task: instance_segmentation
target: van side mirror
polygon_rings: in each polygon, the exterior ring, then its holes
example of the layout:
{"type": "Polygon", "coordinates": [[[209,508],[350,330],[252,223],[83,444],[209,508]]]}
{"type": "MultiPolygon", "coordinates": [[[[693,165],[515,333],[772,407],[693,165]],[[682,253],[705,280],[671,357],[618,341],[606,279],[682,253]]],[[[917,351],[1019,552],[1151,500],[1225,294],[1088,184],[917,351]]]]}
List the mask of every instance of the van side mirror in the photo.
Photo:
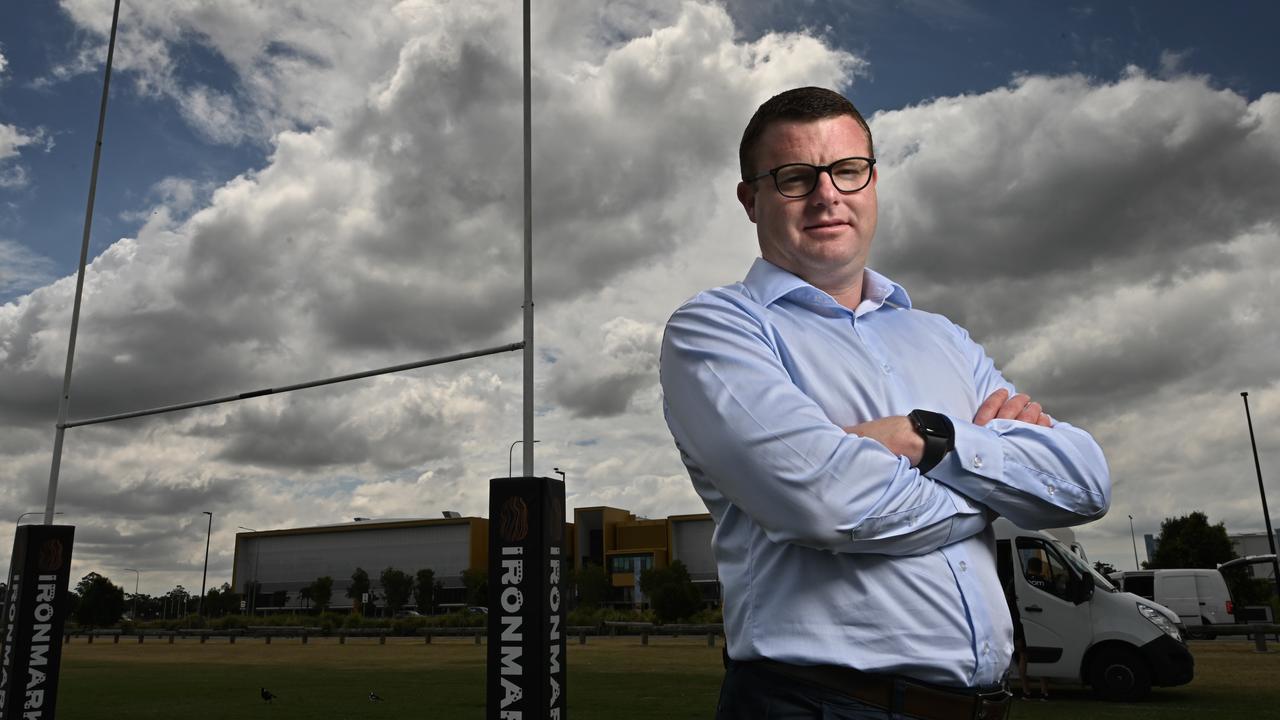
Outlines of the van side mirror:
{"type": "Polygon", "coordinates": [[[1072,585],[1069,590],[1071,599],[1074,604],[1079,605],[1089,601],[1093,596],[1095,588],[1092,578],[1088,576],[1082,576],[1073,569],[1071,573],[1071,581],[1072,585]]]}

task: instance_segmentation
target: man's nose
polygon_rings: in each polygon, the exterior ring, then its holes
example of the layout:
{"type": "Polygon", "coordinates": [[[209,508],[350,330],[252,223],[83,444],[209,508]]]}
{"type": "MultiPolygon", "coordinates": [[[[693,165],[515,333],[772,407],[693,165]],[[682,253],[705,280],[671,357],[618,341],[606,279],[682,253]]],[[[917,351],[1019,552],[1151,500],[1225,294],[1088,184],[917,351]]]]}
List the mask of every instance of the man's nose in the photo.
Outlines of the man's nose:
{"type": "Polygon", "coordinates": [[[842,193],[835,187],[834,182],[829,170],[818,172],[816,185],[810,196],[812,202],[818,204],[829,205],[836,201],[842,193]]]}

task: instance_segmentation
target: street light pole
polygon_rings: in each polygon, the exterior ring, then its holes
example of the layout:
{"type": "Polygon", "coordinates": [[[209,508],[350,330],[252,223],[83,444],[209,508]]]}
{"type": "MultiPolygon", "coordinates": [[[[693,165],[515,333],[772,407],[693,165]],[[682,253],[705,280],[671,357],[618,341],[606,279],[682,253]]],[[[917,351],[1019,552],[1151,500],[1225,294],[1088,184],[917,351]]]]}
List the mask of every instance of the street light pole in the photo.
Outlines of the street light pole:
{"type": "Polygon", "coordinates": [[[552,471],[561,476],[562,483],[566,482],[566,473],[557,467],[555,467],[552,471]]]}
{"type": "Polygon", "coordinates": [[[1276,559],[1276,549],[1275,538],[1270,519],[1260,467],[1260,463],[1249,409],[1247,392],[1241,392],[1244,404],[1257,476],[1267,536],[1273,560],[1273,578],[1277,586],[1277,592],[1280,593],[1280,559],[1276,559]]]}
{"type": "MultiPolygon", "coordinates": [[[[32,512],[25,512],[19,515],[15,524],[15,541],[16,537],[17,528],[21,526],[23,518],[30,515],[44,515],[45,511],[34,511],[32,512]]],[[[60,511],[53,513],[55,515],[59,515],[64,514],[60,511]]],[[[6,573],[3,577],[8,577],[7,570],[6,573]]]]}
{"type": "Polygon", "coordinates": [[[206,588],[208,559],[211,534],[211,528],[213,513],[209,511],[202,511],[201,513],[209,516],[206,542],[206,548],[204,564],[204,571],[202,577],[202,586],[201,595],[198,604],[198,615],[203,618],[203,602],[205,598],[206,588]]]}
{"type": "Polygon", "coordinates": [[[140,571],[136,569],[124,568],[125,571],[130,571],[135,572],[135,591],[133,601],[133,618],[134,622],[138,622],[137,605],[137,600],[139,591],[140,571]]]}
{"type": "MultiPolygon", "coordinates": [[[[508,478],[512,477],[513,469],[512,459],[512,455],[515,445],[525,442],[522,438],[521,440],[517,440],[512,443],[509,449],[509,471],[508,478]]],[[[541,441],[535,439],[531,443],[537,443],[541,441]]]]}
{"type": "MultiPolygon", "coordinates": [[[[255,554],[251,585],[253,593],[249,603],[249,610],[251,615],[254,615],[256,611],[256,600],[258,593],[258,573],[259,561],[260,541],[255,539],[255,554]]],[[[238,525],[238,529],[254,532],[259,532],[255,529],[238,525]]]]}
{"type": "MultiPolygon", "coordinates": [[[[23,518],[29,515],[45,515],[44,511],[34,511],[32,512],[26,512],[19,515],[16,522],[16,525],[21,525],[22,518],[23,518]]],[[[53,513],[54,516],[63,514],[63,512],[59,511],[53,513]]]]}
{"type": "Polygon", "coordinates": [[[1136,535],[1134,531],[1133,517],[1130,513],[1128,516],[1131,527],[1131,540],[1133,544],[1133,548],[1135,561],[1135,570],[1141,570],[1136,547],[1136,535]]]}

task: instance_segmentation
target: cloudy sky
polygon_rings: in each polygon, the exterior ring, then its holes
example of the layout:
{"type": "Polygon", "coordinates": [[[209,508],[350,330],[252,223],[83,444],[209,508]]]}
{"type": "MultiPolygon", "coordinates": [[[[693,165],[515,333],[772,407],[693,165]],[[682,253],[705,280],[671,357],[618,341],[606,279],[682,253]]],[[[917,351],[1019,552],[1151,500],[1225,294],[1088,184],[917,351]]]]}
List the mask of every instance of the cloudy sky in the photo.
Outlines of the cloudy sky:
{"type": "MultiPolygon", "coordinates": [[[[665,317],[695,291],[741,279],[756,253],[753,229],[734,200],[737,139],[757,104],[785,88],[811,83],[844,90],[870,118],[879,155],[881,220],[871,264],[905,285],[918,307],[944,312],[971,330],[1014,381],[1055,415],[1091,430],[1106,450],[1115,484],[1111,515],[1079,532],[1093,558],[1132,567],[1128,514],[1140,534],[1157,531],[1161,518],[1200,509],[1237,532],[1263,528],[1240,391],[1248,391],[1274,507],[1280,495],[1280,328],[1272,309],[1280,291],[1280,58],[1272,34],[1280,15],[1272,3],[1119,2],[1063,4],[921,0],[906,2],[567,0],[535,3],[533,37],[537,473],[567,472],[570,506],[614,505],[648,516],[702,512],[662,422],[655,355],[665,317]]],[[[521,65],[518,3],[301,0],[154,3],[126,0],[122,12],[72,391],[72,419],[254,390],[518,341],[521,336],[521,65]]],[[[229,581],[235,528],[283,528],[372,517],[486,513],[488,478],[506,475],[509,444],[520,437],[521,367],[517,353],[246,402],[68,431],[57,508],[77,529],[75,576],[95,570],[127,585],[126,567],[141,568],[143,592],[199,587],[207,509],[215,514],[209,584],[229,581]]],[[[17,515],[44,507],[112,0],[64,0],[11,5],[0,28],[0,542],[6,559],[17,515]]]]}

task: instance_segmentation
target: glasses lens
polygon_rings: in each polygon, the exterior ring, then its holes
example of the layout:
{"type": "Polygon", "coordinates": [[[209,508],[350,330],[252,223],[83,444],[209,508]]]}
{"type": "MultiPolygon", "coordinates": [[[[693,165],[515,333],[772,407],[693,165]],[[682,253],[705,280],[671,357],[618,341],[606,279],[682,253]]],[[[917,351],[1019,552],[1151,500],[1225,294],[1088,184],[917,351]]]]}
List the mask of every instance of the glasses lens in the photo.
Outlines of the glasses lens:
{"type": "Polygon", "coordinates": [[[836,188],[843,192],[853,192],[861,189],[869,184],[871,164],[864,158],[850,158],[835,163],[831,168],[831,177],[836,188]]]}
{"type": "Polygon", "coordinates": [[[788,197],[804,197],[815,187],[816,171],[813,166],[804,164],[794,164],[780,167],[776,170],[774,175],[777,188],[782,195],[788,197]]]}

